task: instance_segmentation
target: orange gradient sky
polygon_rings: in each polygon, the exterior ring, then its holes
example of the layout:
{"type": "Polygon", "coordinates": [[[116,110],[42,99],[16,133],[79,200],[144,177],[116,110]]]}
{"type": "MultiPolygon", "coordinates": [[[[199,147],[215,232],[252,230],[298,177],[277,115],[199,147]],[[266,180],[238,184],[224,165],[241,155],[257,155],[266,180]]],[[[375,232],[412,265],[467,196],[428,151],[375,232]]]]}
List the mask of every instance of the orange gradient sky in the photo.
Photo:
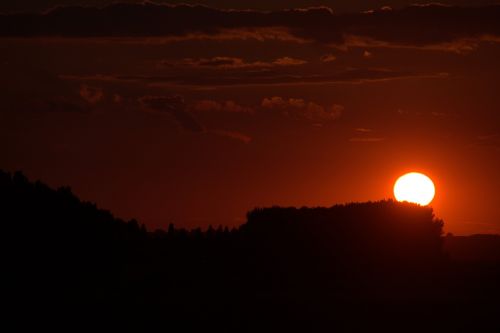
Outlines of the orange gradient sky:
{"type": "MultiPolygon", "coordinates": [[[[182,10],[186,17],[167,26],[147,24],[142,7],[129,9],[137,17],[133,23],[120,25],[120,12],[109,6],[106,19],[92,26],[71,17],[71,12],[59,9],[59,26],[52,21],[51,11],[34,23],[12,14],[0,17],[1,106],[0,111],[0,168],[10,171],[22,170],[31,178],[40,179],[53,186],[70,185],[82,199],[94,201],[123,218],[137,218],[152,228],[165,227],[171,222],[187,227],[242,224],[246,211],[260,205],[327,206],[339,203],[393,198],[394,181],[405,172],[417,171],[428,175],[435,183],[437,193],[431,205],[445,222],[445,230],[456,234],[500,233],[500,127],[498,83],[500,76],[500,7],[445,7],[440,5],[407,7],[405,1],[393,2],[394,8],[362,13],[358,10],[378,8],[379,3],[341,2],[339,12],[324,8],[266,13],[187,7],[182,10]],[[462,18],[458,26],[454,14],[462,18]]],[[[178,6],[140,5],[159,13],[178,10],[178,6]]],[[[216,7],[229,5],[215,1],[206,4],[216,7]]],[[[27,6],[26,10],[37,11],[39,5],[27,6]]],[[[466,6],[472,2],[449,2],[466,6]]],[[[328,1],[317,4],[335,6],[328,1]]]]}

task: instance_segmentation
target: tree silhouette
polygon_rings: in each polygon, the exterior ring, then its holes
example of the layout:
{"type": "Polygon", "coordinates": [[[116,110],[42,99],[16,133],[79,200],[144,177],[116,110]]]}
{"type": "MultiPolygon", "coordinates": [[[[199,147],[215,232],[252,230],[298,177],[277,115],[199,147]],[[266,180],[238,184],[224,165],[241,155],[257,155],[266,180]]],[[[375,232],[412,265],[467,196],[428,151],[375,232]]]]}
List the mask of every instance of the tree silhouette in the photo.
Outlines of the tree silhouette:
{"type": "Polygon", "coordinates": [[[466,237],[442,236],[443,221],[435,217],[432,208],[397,202],[391,200],[312,208],[258,208],[249,212],[246,223],[231,230],[227,227],[188,230],[169,224],[168,229],[150,232],[136,220],[124,221],[90,203],[81,201],[66,187],[54,190],[39,182],[31,182],[21,173],[10,174],[0,171],[0,211],[4,300],[11,310],[28,319],[40,314],[47,321],[57,312],[59,320],[70,317],[73,322],[94,324],[103,319],[113,322],[114,329],[140,324],[136,330],[145,330],[144,324],[154,322],[176,331],[212,330],[244,332],[285,330],[291,332],[338,330],[356,331],[377,330],[416,330],[445,331],[461,329],[477,331],[499,328],[495,317],[499,312],[500,242],[499,236],[481,235],[466,237]]]}

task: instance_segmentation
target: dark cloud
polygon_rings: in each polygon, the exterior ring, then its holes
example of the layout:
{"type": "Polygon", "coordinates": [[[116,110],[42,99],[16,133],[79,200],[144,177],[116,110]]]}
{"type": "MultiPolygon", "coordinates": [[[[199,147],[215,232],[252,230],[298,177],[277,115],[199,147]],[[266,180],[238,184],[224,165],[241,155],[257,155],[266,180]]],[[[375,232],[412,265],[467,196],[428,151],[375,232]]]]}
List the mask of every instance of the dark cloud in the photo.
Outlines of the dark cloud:
{"type": "Polygon", "coordinates": [[[355,128],[355,131],[359,133],[369,133],[373,132],[373,130],[369,128],[365,128],[359,127],[361,128],[355,128]]]}
{"type": "MultiPolygon", "coordinates": [[[[147,82],[151,87],[176,86],[211,87],[267,85],[299,85],[333,83],[357,83],[381,81],[414,78],[444,78],[448,77],[448,73],[419,73],[407,71],[394,71],[386,69],[349,69],[329,74],[295,74],[280,73],[273,71],[243,72],[231,72],[223,73],[199,75],[199,73],[165,76],[117,76],[112,78],[113,81],[120,82],[147,82]]],[[[63,78],[70,80],[81,80],[97,82],[103,80],[108,81],[112,79],[97,75],[92,77],[88,76],[80,77],[72,75],[64,75],[63,78]]]]}
{"type": "MultiPolygon", "coordinates": [[[[2,36],[54,36],[87,37],[172,36],[179,36],[198,33],[207,34],[217,34],[226,29],[251,28],[262,28],[280,26],[292,29],[298,35],[308,35],[327,27],[325,23],[330,21],[332,17],[332,12],[329,8],[321,7],[304,10],[299,9],[270,12],[263,12],[247,10],[221,10],[198,5],[161,5],[147,2],[142,4],[117,3],[103,8],[91,7],[60,7],[42,14],[13,14],[0,16],[0,31],[2,36]]],[[[330,41],[335,34],[335,30],[331,30],[330,41]]]]}
{"type": "Polygon", "coordinates": [[[240,113],[254,114],[254,109],[250,107],[240,105],[233,101],[229,100],[222,102],[211,100],[200,100],[195,103],[191,107],[192,110],[198,112],[217,112],[240,113]]]}
{"type": "Polygon", "coordinates": [[[354,137],[349,139],[349,142],[358,143],[373,143],[382,142],[386,140],[385,138],[379,137],[354,137]]]}
{"type": "MultiPolygon", "coordinates": [[[[235,9],[277,10],[285,8],[295,8],[311,6],[318,6],[322,5],[333,6],[336,12],[356,12],[388,5],[395,7],[405,6],[413,2],[408,0],[308,0],[280,0],[266,1],[244,0],[235,1],[233,0],[197,0],[196,3],[218,8],[235,9]]],[[[112,4],[117,0],[16,0],[2,0],[0,3],[0,12],[39,11],[45,10],[62,5],[75,5],[84,4],[87,6],[102,6],[112,4]]],[[[494,1],[488,0],[442,0],[438,2],[466,5],[471,5],[490,4],[494,1]]],[[[183,0],[154,0],[158,3],[179,4],[188,2],[183,0]]],[[[133,2],[140,3],[145,0],[129,0],[126,2],[133,2]]]]}
{"type": "Polygon", "coordinates": [[[146,111],[151,111],[153,112],[170,114],[178,123],[185,130],[198,133],[201,133],[205,131],[204,127],[198,122],[192,114],[187,111],[186,104],[181,96],[144,96],[139,99],[140,103],[146,111]]]}
{"type": "Polygon", "coordinates": [[[90,112],[93,106],[103,98],[103,91],[98,88],[90,87],[85,84],[79,85],[70,84],[69,83],[48,71],[27,64],[23,64],[16,62],[5,62],[0,65],[0,69],[2,73],[0,76],[0,88],[3,92],[1,100],[2,104],[2,111],[20,113],[20,112],[33,113],[62,112],[69,113],[85,113],[90,112]]]}
{"type": "Polygon", "coordinates": [[[261,103],[261,108],[272,110],[278,110],[283,114],[290,117],[300,119],[305,119],[315,123],[321,123],[330,121],[334,121],[341,117],[344,109],[343,106],[336,104],[330,107],[323,106],[311,101],[307,101],[301,98],[290,98],[286,99],[278,96],[268,98],[264,98],[261,103]]]}
{"type": "Polygon", "coordinates": [[[89,107],[82,103],[76,101],[71,98],[59,96],[51,96],[53,97],[42,98],[28,99],[20,101],[12,107],[14,111],[28,112],[43,113],[49,113],[53,112],[58,113],[86,113],[90,111],[89,107]]]}
{"type": "Polygon", "coordinates": [[[289,57],[281,57],[283,58],[276,59],[273,63],[274,65],[283,66],[293,66],[305,64],[307,63],[307,61],[300,59],[289,57]]]}
{"type": "Polygon", "coordinates": [[[95,104],[102,100],[104,96],[103,90],[99,88],[95,87],[91,87],[85,84],[83,84],[80,88],[79,93],[82,99],[83,99],[90,104],[95,104]]]}
{"type": "Polygon", "coordinates": [[[372,52],[370,52],[366,50],[363,52],[363,57],[365,58],[369,58],[373,57],[373,56],[372,52]]]}
{"type": "Polygon", "coordinates": [[[480,147],[493,149],[495,151],[500,152],[500,133],[492,133],[494,134],[489,134],[477,136],[468,146],[471,147],[480,147]]]}
{"type": "Polygon", "coordinates": [[[269,68],[277,66],[295,66],[305,64],[307,63],[307,61],[290,57],[285,57],[279,58],[271,62],[261,61],[247,61],[241,58],[221,56],[209,58],[200,58],[196,59],[190,58],[186,58],[178,62],[162,61],[160,65],[168,67],[173,66],[202,67],[209,68],[232,69],[242,69],[249,68],[247,69],[262,68],[269,68]]]}
{"type": "Polygon", "coordinates": [[[12,14],[0,16],[0,36],[55,36],[78,37],[183,37],[196,35],[215,36],[241,29],[251,32],[259,29],[282,28],[295,38],[336,45],[363,44],[383,46],[416,46],[420,47],[450,43],[465,39],[490,40],[498,41],[500,34],[500,5],[476,7],[463,7],[439,5],[415,5],[395,10],[389,8],[353,14],[335,14],[330,8],[324,7],[270,11],[266,12],[253,10],[221,10],[198,5],[163,5],[149,3],[133,4],[118,3],[103,8],[87,7],[61,7],[42,14],[12,14]]]}
{"type": "Polygon", "coordinates": [[[179,125],[183,129],[187,131],[200,134],[211,135],[238,141],[248,145],[254,139],[250,136],[237,130],[232,130],[212,128],[207,128],[200,123],[197,120],[190,111],[198,111],[202,112],[206,111],[235,112],[248,112],[248,110],[232,101],[221,103],[207,100],[199,102],[193,105],[188,106],[182,96],[144,96],[139,98],[139,102],[145,112],[151,112],[159,114],[163,113],[171,115],[179,125]]]}
{"type": "Polygon", "coordinates": [[[360,127],[354,129],[356,136],[349,138],[349,142],[356,143],[375,143],[379,142],[386,141],[386,138],[381,136],[377,136],[373,129],[369,128],[360,127]]]}
{"type": "Polygon", "coordinates": [[[335,55],[332,54],[329,54],[321,56],[320,61],[326,63],[333,62],[337,59],[335,55]]]}
{"type": "Polygon", "coordinates": [[[252,137],[238,131],[217,130],[210,130],[209,133],[220,136],[235,140],[248,144],[252,141],[252,137]]]}
{"type": "Polygon", "coordinates": [[[215,57],[207,59],[205,58],[197,59],[187,58],[180,62],[179,65],[187,66],[200,67],[206,67],[229,68],[237,68],[256,67],[265,66],[265,63],[257,62],[245,62],[242,58],[228,57],[215,57]]]}

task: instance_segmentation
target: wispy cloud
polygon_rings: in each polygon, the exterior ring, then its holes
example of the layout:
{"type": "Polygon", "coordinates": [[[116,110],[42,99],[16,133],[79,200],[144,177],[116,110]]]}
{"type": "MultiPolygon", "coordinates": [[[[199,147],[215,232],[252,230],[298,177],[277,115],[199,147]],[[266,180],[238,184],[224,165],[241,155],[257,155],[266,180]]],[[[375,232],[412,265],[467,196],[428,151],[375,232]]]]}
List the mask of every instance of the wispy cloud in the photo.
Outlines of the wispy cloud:
{"type": "Polygon", "coordinates": [[[313,42],[339,46],[394,47],[411,47],[465,51],[473,49],[483,41],[500,42],[500,5],[469,7],[446,6],[440,4],[414,5],[399,9],[384,8],[355,14],[337,14],[328,7],[318,7],[303,9],[294,9],[266,12],[251,10],[225,10],[196,5],[168,5],[146,2],[144,3],[118,3],[102,8],[80,7],[60,7],[38,15],[6,14],[0,16],[0,36],[9,37],[51,36],[55,37],[128,38],[143,38],[158,37],[168,41],[187,39],[277,39],[298,42],[313,42]]]}
{"type": "Polygon", "coordinates": [[[194,67],[198,67],[222,69],[242,69],[265,68],[270,68],[278,66],[296,66],[306,64],[307,61],[290,57],[282,57],[270,62],[262,61],[247,61],[241,58],[222,56],[216,56],[218,57],[206,58],[186,58],[180,61],[161,61],[160,65],[164,67],[175,66],[194,67]]]}
{"type": "Polygon", "coordinates": [[[210,130],[207,132],[220,136],[225,137],[242,142],[246,144],[248,144],[252,141],[252,137],[238,131],[233,131],[221,130],[213,129],[215,130],[210,130]]]}
{"type": "Polygon", "coordinates": [[[289,74],[270,71],[254,72],[250,73],[240,72],[236,72],[198,75],[188,74],[183,74],[168,76],[128,75],[130,76],[119,75],[111,76],[98,74],[81,76],[68,74],[59,76],[67,80],[86,82],[111,82],[146,83],[152,87],[173,87],[177,86],[192,87],[222,87],[245,86],[272,86],[334,84],[360,84],[370,82],[381,82],[394,80],[415,79],[445,79],[449,77],[449,73],[422,73],[406,71],[396,71],[387,69],[371,68],[360,68],[356,69],[349,69],[328,74],[321,73],[305,74],[289,74]]]}
{"type": "Polygon", "coordinates": [[[240,105],[233,101],[229,100],[221,102],[212,100],[200,100],[195,103],[191,106],[191,110],[197,112],[218,112],[239,113],[243,113],[252,114],[256,111],[253,108],[245,106],[240,105]]]}
{"type": "Polygon", "coordinates": [[[99,102],[103,99],[104,95],[103,90],[99,88],[93,87],[91,87],[85,84],[82,84],[80,88],[79,93],[82,99],[91,104],[95,104],[99,102]]]}
{"type": "Polygon", "coordinates": [[[204,127],[198,122],[192,114],[187,111],[184,99],[180,96],[145,96],[138,99],[144,111],[162,114],[162,113],[171,115],[182,128],[188,131],[200,133],[205,131],[204,127]]]}
{"type": "Polygon", "coordinates": [[[387,139],[380,137],[353,137],[349,139],[350,142],[359,143],[375,143],[384,141],[387,139]]]}
{"type": "Polygon", "coordinates": [[[333,62],[337,60],[337,57],[334,55],[332,54],[329,54],[321,56],[320,61],[324,63],[328,63],[333,62]]]}
{"type": "Polygon", "coordinates": [[[307,101],[301,98],[290,98],[286,99],[278,96],[268,98],[264,98],[261,103],[261,105],[264,109],[277,110],[285,115],[296,118],[302,118],[317,123],[336,120],[341,117],[344,107],[337,104],[327,107],[323,106],[311,101],[307,101]]]}

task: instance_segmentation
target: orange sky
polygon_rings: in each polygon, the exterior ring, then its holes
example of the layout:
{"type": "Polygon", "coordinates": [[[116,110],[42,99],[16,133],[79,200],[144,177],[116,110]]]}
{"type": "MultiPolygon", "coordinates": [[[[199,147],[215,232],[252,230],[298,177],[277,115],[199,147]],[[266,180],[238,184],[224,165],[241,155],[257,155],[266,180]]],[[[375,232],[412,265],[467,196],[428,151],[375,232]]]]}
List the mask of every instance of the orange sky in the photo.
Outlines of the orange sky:
{"type": "MultiPolygon", "coordinates": [[[[407,171],[420,171],[430,176],[436,184],[436,197],[432,204],[438,216],[445,219],[445,230],[458,234],[500,232],[500,175],[500,97],[498,93],[500,42],[500,7],[464,8],[430,6],[349,16],[320,10],[284,12],[278,15],[248,17],[235,12],[200,11],[198,26],[180,21],[178,25],[151,29],[150,25],[115,25],[112,33],[107,26],[119,17],[112,14],[96,28],[68,20],[68,29],[53,24],[49,19],[37,26],[14,16],[0,17],[0,54],[2,101],[0,116],[0,168],[12,171],[21,169],[31,178],[40,179],[53,186],[70,185],[82,199],[94,201],[124,218],[135,217],[151,227],[166,227],[170,221],[182,226],[237,225],[244,221],[246,211],[257,206],[282,205],[311,206],[389,198],[396,178],[407,171]],[[224,29],[210,28],[218,14],[223,15],[224,29]],[[9,30],[8,19],[16,23],[23,35],[9,30]],[[423,20],[440,22],[440,30],[423,20]],[[241,20],[254,27],[237,26],[241,20]],[[231,15],[242,15],[234,23],[231,15]]],[[[152,12],[164,10],[158,5],[152,12]]]]}

